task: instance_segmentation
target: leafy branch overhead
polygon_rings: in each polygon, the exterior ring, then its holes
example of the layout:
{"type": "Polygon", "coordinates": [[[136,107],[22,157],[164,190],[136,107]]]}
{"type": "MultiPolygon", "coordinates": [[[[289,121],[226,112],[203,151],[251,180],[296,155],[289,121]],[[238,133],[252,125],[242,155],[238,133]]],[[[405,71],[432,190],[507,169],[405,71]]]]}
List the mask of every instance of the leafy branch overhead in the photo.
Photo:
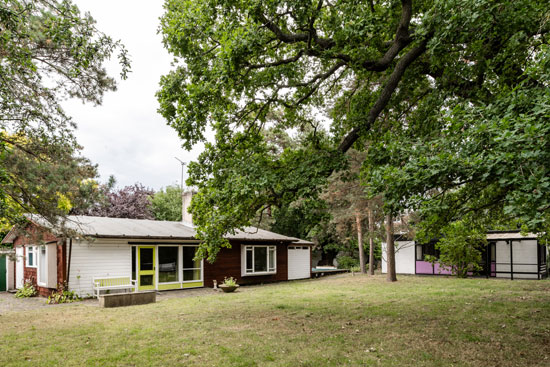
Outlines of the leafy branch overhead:
{"type": "Polygon", "coordinates": [[[127,52],[123,45],[98,30],[92,17],[88,14],[81,14],[78,8],[70,1],[40,0],[2,0],[0,4],[0,163],[0,179],[2,183],[0,191],[0,217],[10,222],[16,219],[21,212],[38,212],[54,224],[58,215],[64,216],[71,208],[71,200],[75,200],[80,190],[85,190],[86,179],[96,176],[95,169],[87,160],[80,157],[80,148],[73,135],[74,123],[61,107],[60,101],[67,98],[78,98],[85,102],[100,104],[104,93],[116,89],[116,81],[105,72],[104,63],[114,55],[118,56],[121,68],[121,78],[125,78],[130,70],[127,52]]]}
{"type": "MultiPolygon", "coordinates": [[[[400,170],[407,162],[408,156],[393,156],[384,149],[394,144],[423,146],[424,139],[445,131],[457,105],[469,106],[474,109],[500,101],[512,90],[520,86],[530,91],[547,88],[548,14],[547,1],[416,1],[408,0],[384,2],[251,0],[245,1],[189,1],[167,0],[160,28],[165,46],[176,58],[173,70],[162,78],[158,93],[159,111],[184,141],[185,148],[207,140],[206,132],[212,129],[216,138],[206,143],[206,150],[190,168],[189,183],[200,189],[192,208],[199,236],[205,241],[202,250],[213,255],[228,242],[220,238],[226,232],[248,225],[256,212],[264,206],[317,195],[332,172],[345,166],[343,155],[353,147],[363,151],[367,145],[387,159],[383,162],[369,158],[364,167],[365,177],[379,177],[371,186],[372,194],[385,193],[386,211],[396,212],[417,203],[410,200],[431,197],[423,194],[439,187],[434,181],[415,186],[406,184],[407,178],[400,170]],[[266,127],[287,130],[309,131],[302,145],[274,154],[267,148],[262,132],[266,127]],[[379,171],[381,164],[404,181],[394,191],[388,172],[379,171]],[[322,133],[323,126],[329,126],[330,134],[322,133]]],[[[456,130],[459,145],[462,130],[456,130]]]]}

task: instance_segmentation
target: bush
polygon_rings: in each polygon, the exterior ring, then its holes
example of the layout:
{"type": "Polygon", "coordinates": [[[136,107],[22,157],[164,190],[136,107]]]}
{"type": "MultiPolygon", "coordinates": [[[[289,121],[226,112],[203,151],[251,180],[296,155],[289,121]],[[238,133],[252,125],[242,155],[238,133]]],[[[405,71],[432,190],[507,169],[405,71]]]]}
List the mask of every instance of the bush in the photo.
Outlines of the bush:
{"type": "Polygon", "coordinates": [[[49,304],[53,304],[70,303],[81,300],[81,298],[73,291],[66,290],[65,287],[60,287],[57,291],[53,292],[48,298],[47,303],[49,304]]]}
{"type": "Polygon", "coordinates": [[[354,267],[359,266],[359,262],[358,259],[348,256],[340,256],[336,258],[338,265],[339,270],[340,269],[350,269],[354,267]]]}
{"type": "Polygon", "coordinates": [[[26,298],[33,297],[37,295],[37,291],[32,282],[28,281],[27,281],[22,288],[18,289],[16,293],[15,292],[15,297],[20,298],[26,298]]]}

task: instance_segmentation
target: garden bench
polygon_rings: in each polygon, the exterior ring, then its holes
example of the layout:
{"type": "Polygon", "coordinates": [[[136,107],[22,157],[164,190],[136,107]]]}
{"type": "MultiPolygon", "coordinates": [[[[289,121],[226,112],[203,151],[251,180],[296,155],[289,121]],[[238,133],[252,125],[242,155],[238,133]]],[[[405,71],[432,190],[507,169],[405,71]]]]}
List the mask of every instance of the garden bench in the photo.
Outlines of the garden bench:
{"type": "Polygon", "coordinates": [[[137,291],[136,281],[131,279],[130,277],[100,277],[96,278],[93,278],[93,285],[94,292],[99,300],[100,290],[105,290],[134,289],[132,290],[137,291]]]}

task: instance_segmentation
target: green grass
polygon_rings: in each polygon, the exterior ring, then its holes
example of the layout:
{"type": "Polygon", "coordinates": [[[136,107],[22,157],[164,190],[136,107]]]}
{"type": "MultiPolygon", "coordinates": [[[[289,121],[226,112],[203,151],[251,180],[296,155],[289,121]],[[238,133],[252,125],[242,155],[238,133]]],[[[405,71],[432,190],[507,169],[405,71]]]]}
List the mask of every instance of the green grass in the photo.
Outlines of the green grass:
{"type": "Polygon", "coordinates": [[[550,366],[550,281],[521,281],[402,276],[392,285],[379,276],[374,277],[345,275],[318,280],[298,281],[258,287],[245,287],[236,293],[199,297],[166,299],[156,304],[113,309],[102,309],[81,304],[5,314],[0,317],[0,365],[43,366],[71,365],[78,366],[170,366],[174,365],[215,366],[550,366]]]}

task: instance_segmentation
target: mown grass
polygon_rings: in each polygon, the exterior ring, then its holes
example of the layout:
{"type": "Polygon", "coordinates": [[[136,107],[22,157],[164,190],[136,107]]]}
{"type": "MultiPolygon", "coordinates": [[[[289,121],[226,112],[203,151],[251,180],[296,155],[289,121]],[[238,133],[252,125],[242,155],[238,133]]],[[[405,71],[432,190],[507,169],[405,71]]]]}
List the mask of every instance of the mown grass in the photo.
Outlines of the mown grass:
{"type": "Polygon", "coordinates": [[[170,366],[174,365],[215,366],[550,366],[550,281],[521,281],[401,276],[397,283],[389,284],[380,276],[373,277],[344,275],[320,279],[244,288],[233,294],[217,294],[210,296],[166,299],[156,304],[114,309],[102,309],[81,304],[65,307],[55,307],[29,312],[14,312],[1,316],[0,341],[0,365],[43,366],[71,365],[78,366],[170,366]]]}

